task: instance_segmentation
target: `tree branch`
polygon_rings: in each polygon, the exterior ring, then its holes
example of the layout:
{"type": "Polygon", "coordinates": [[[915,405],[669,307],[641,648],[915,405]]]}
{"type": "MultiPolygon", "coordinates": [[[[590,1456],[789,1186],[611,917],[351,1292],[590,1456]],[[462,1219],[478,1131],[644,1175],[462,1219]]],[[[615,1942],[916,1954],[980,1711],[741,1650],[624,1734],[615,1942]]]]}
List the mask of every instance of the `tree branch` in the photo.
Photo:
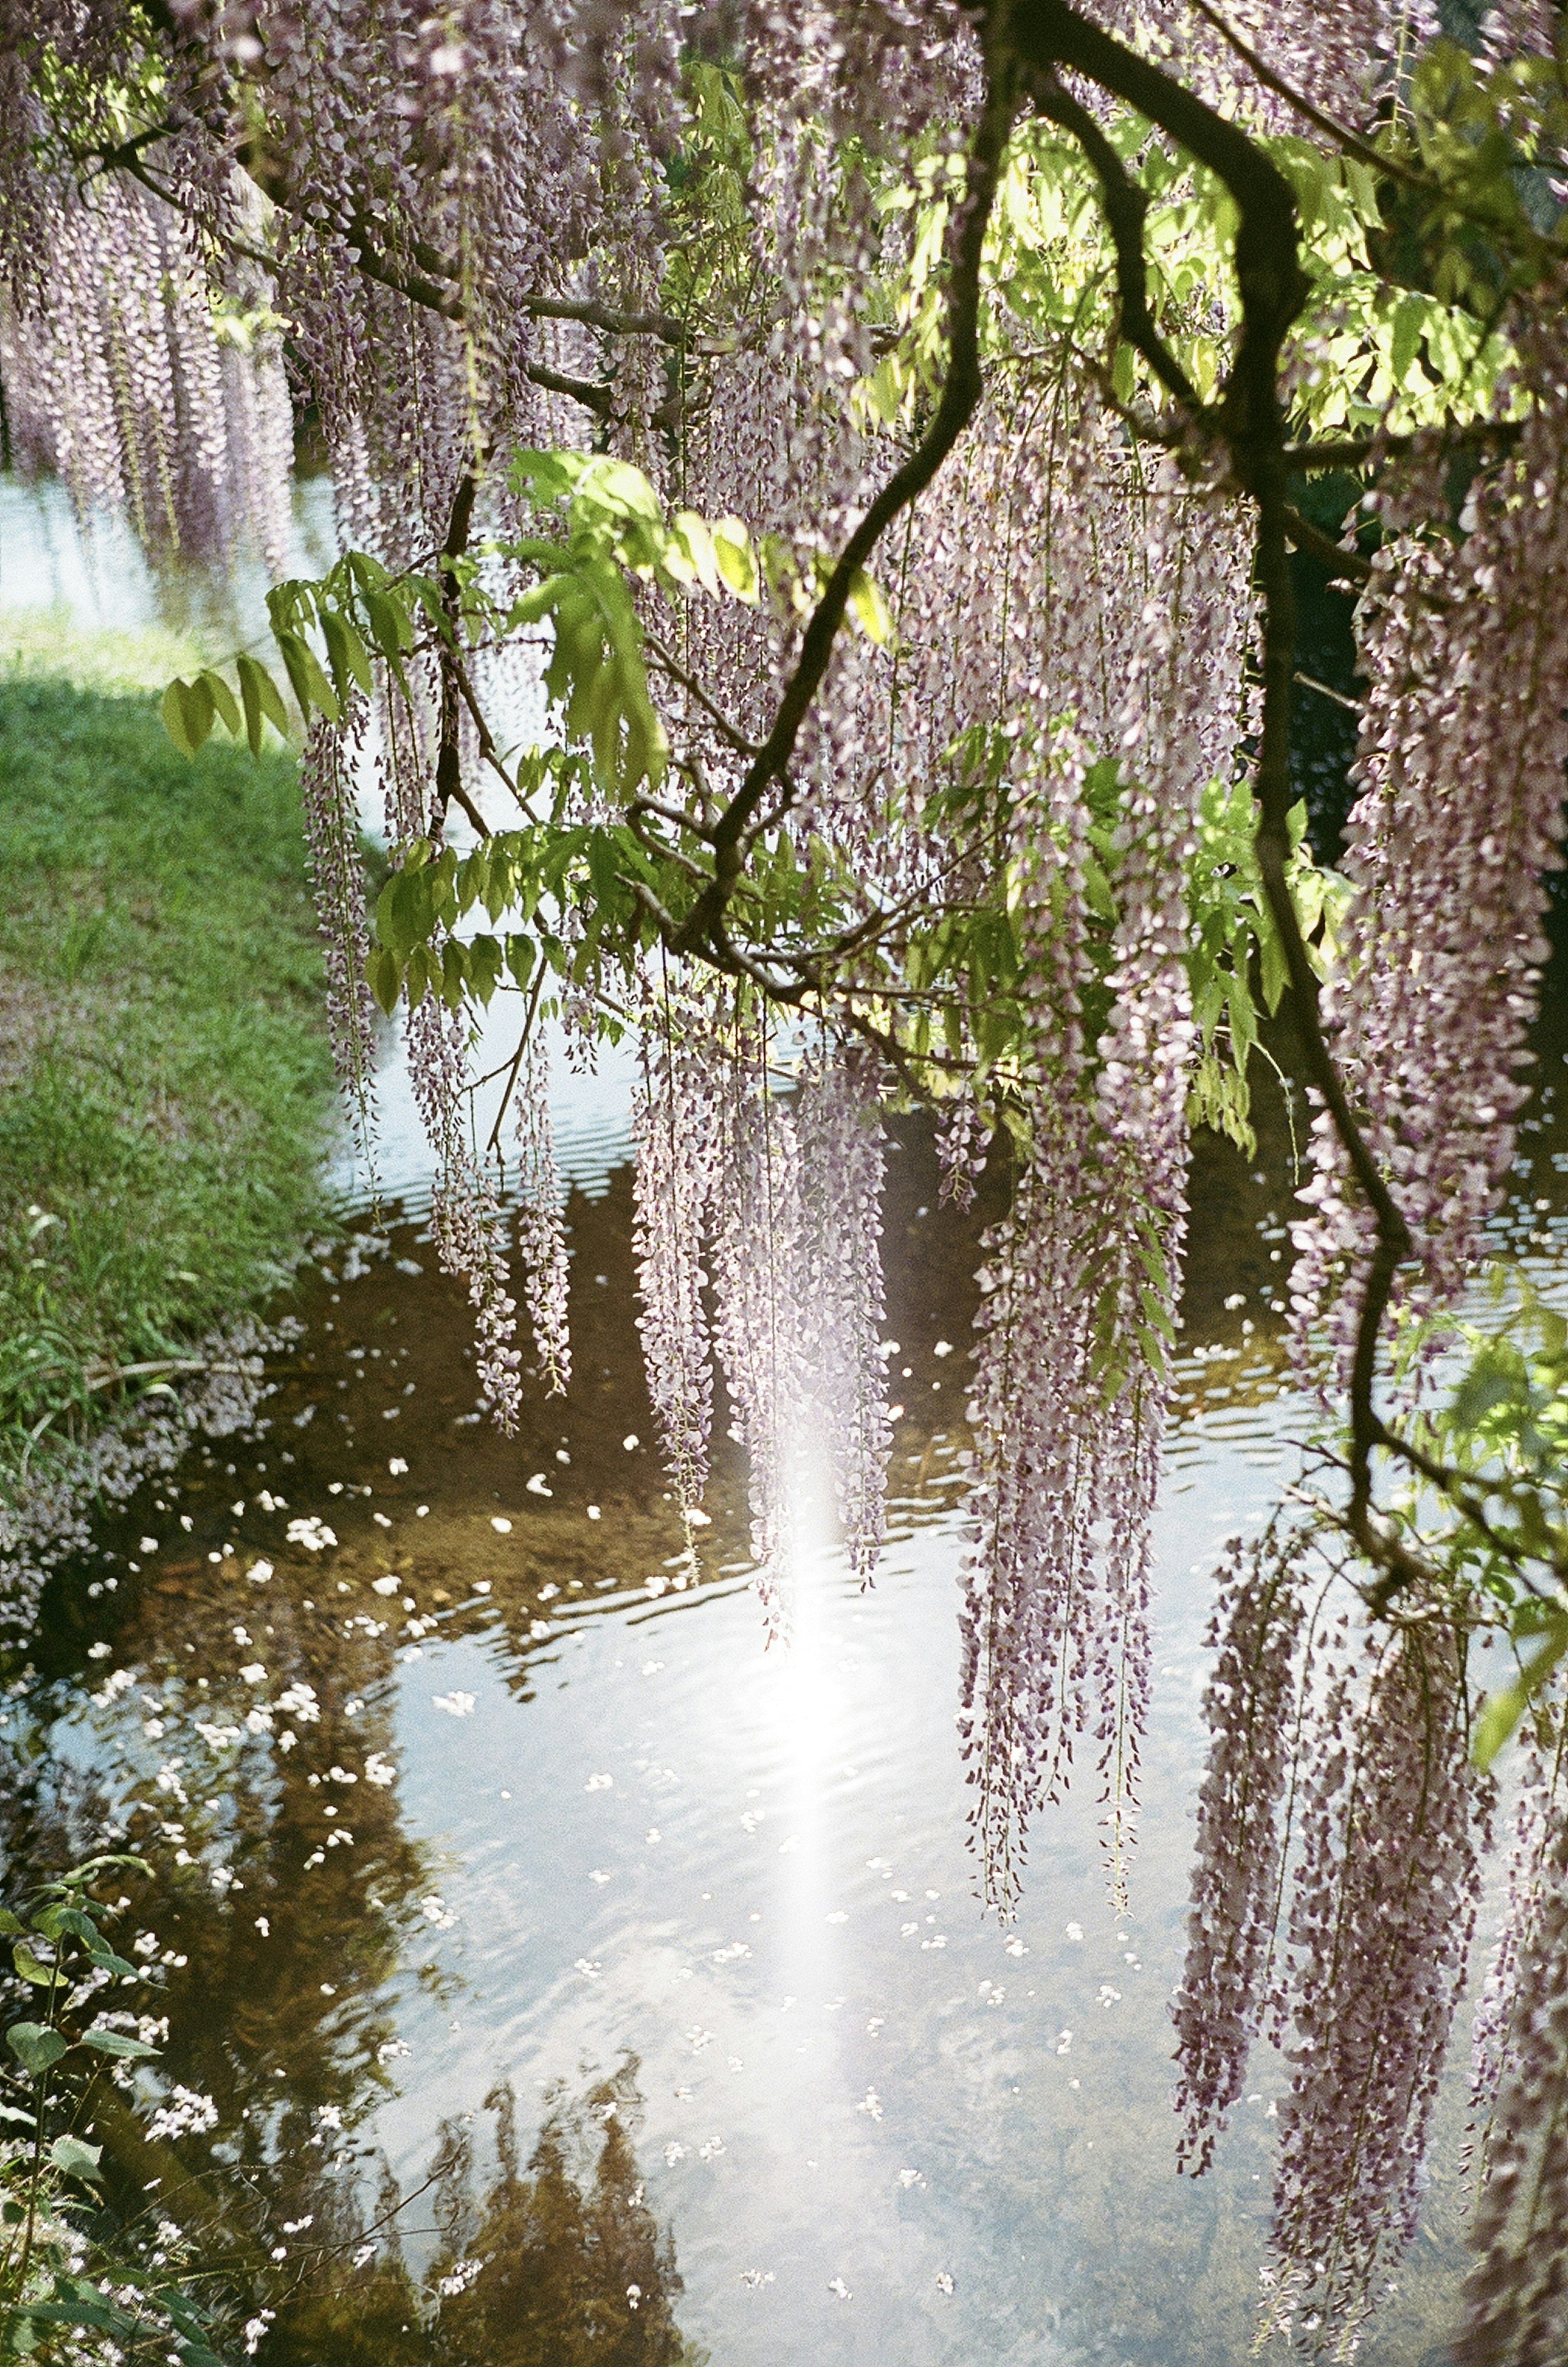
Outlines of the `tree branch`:
{"type": "Polygon", "coordinates": [[[986,99],[969,154],[965,200],[959,217],[948,304],[949,365],[937,411],[920,444],[882,488],[845,545],[807,626],[795,668],[784,689],[772,729],[731,801],[715,824],[715,873],[671,944],[682,954],[712,945],[743,866],[747,831],[771,784],[783,776],[829,660],[854,581],[887,525],[931,482],[974,413],[982,391],[978,333],[981,258],[1000,167],[1015,110],[1010,57],[989,40],[986,99]]]}
{"type": "Polygon", "coordinates": [[[1145,192],[1131,176],[1093,116],[1063,86],[1054,70],[1032,77],[1031,93],[1036,110],[1066,130],[1078,142],[1099,180],[1103,211],[1115,250],[1119,304],[1118,333],[1141,354],[1162,385],[1199,420],[1206,410],[1200,394],[1159,334],[1148,303],[1144,232],[1149,200],[1145,192]]]}
{"type": "Polygon", "coordinates": [[[1262,720],[1255,778],[1259,814],[1256,844],[1263,887],[1283,951],[1310,1082],[1321,1098],[1376,1228],[1365,1274],[1350,1376],[1351,1489],[1346,1522],[1357,1545],[1384,1572],[1391,1592],[1423,1570],[1373,1513],[1371,1457],[1386,1435],[1373,1402],[1379,1342],[1398,1265],[1414,1252],[1409,1229],[1360,1129],[1322,1026],[1318,984],[1289,888],[1291,783],[1289,737],[1297,635],[1294,588],[1288,555],[1293,515],[1286,496],[1291,463],[1277,378],[1280,348],[1311,289],[1299,261],[1293,195],[1282,175],[1245,132],[1059,0],[1017,0],[1011,13],[1013,38],[1038,71],[1048,74],[1064,67],[1085,74],[1169,134],[1224,183],[1239,212],[1234,257],[1243,317],[1224,392],[1208,415],[1230,450],[1236,476],[1258,507],[1255,574],[1262,595],[1262,720]]]}
{"type": "MultiPolygon", "coordinates": [[[[437,647],[441,688],[440,722],[434,787],[443,810],[455,802],[484,838],[491,834],[490,826],[462,784],[459,740],[459,660],[445,636],[437,647]]],[[[477,463],[470,463],[459,479],[439,561],[438,582],[449,629],[455,638],[457,629],[459,588],[454,562],[466,551],[471,530],[478,484],[477,463]]]]}

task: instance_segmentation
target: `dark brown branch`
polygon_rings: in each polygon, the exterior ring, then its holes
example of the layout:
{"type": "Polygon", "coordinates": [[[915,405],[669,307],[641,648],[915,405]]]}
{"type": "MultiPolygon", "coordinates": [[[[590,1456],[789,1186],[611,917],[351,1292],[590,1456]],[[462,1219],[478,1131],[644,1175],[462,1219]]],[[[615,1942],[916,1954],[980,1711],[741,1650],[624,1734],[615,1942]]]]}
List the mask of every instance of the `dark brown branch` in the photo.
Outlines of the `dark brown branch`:
{"type": "Polygon", "coordinates": [[[545,960],[540,956],[529,998],[516,1050],[509,1066],[509,1073],[483,1154],[486,1161],[498,1148],[501,1129],[531,1036],[546,971],[545,960]]]}
{"type": "MultiPolygon", "coordinates": [[[[1406,455],[1418,444],[1416,435],[1387,435],[1380,433],[1364,436],[1287,444],[1284,456],[1289,469],[1303,473],[1340,470],[1354,471],[1406,455]]],[[[1450,425],[1443,434],[1443,448],[1458,452],[1494,447],[1501,452],[1513,448],[1526,423],[1521,420],[1479,420],[1450,425]]]]}
{"type": "Polygon", "coordinates": [[[1310,1082],[1328,1111],[1350,1170],[1373,1217],[1376,1237],[1364,1275],[1350,1382],[1351,1485],[1347,1524],[1357,1545],[1383,1573],[1391,1592],[1425,1570],[1374,1516],[1371,1459],[1384,1433],[1373,1401],[1378,1346],[1398,1266],[1414,1250],[1409,1229],[1358,1123],[1322,1026],[1318,984],[1289,888],[1291,785],[1289,739],[1297,633],[1294,591],[1288,553],[1292,535],[1286,433],[1278,384],[1280,350],[1311,290],[1300,263],[1292,192],[1280,172],[1242,130],[1058,0],[1016,0],[1010,15],[1014,39],[1038,71],[1077,70],[1133,107],[1219,176],[1236,203],[1239,220],[1234,257],[1243,315],[1224,393],[1209,415],[1229,449],[1236,476],[1258,507],[1255,573],[1262,595],[1262,719],[1255,781],[1259,811],[1256,848],[1266,898],[1283,949],[1310,1082]]]}
{"type": "Polygon", "coordinates": [[[1148,303],[1144,232],[1149,200],[1146,193],[1129,174],[1095,118],[1064,87],[1054,71],[1034,75],[1030,90],[1036,110],[1072,134],[1083,150],[1099,181],[1103,212],[1115,249],[1120,335],[1134,347],[1168,391],[1198,419],[1206,408],[1198,391],[1160,334],[1148,303]]]}
{"type": "Polygon", "coordinates": [[[659,669],[684,687],[733,750],[749,758],[755,758],[759,753],[758,744],[736,728],[695,678],[652,631],[645,629],[644,643],[659,669]]]}
{"type": "MultiPolygon", "coordinates": [[[[355,216],[350,227],[341,232],[357,269],[364,277],[459,326],[466,317],[461,299],[419,271],[404,271],[389,260],[371,236],[361,217],[355,216]]],[[[613,399],[609,386],[570,377],[537,361],[520,365],[530,382],[575,401],[600,418],[608,418],[613,399]]],[[[147,168],[133,142],[100,153],[100,164],[127,172],[173,210],[190,217],[179,195],[147,168]]],[[[197,226],[232,256],[276,273],[277,257],[203,219],[197,226]]],[[[273,202],[297,221],[302,218],[274,197],[273,202]]]]}
{"type": "Polygon", "coordinates": [[[712,944],[744,864],[749,828],[771,785],[783,776],[828,665],[853,583],[885,529],[931,482],[974,413],[983,390],[979,351],[980,269],[986,233],[1015,107],[1010,60],[988,57],[987,98],[970,152],[965,198],[959,219],[948,302],[949,364],[941,399],[925,436],[869,506],[842,549],[806,629],[798,658],[768,734],[737,792],[714,826],[715,873],[671,945],[682,954],[712,944]]]}
{"type": "MultiPolygon", "coordinates": [[[[484,838],[490,836],[490,827],[462,783],[459,739],[459,663],[454,646],[443,636],[438,648],[441,696],[435,787],[443,812],[455,802],[484,838]]],[[[477,465],[469,464],[459,480],[440,558],[437,579],[452,642],[458,632],[460,591],[455,563],[468,549],[478,487],[477,465]]]]}
{"type": "Polygon", "coordinates": [[[1296,549],[1313,557],[1325,566],[1333,579],[1359,583],[1371,581],[1373,571],[1370,560],[1359,551],[1345,549],[1334,538],[1302,515],[1294,507],[1287,504],[1282,507],[1282,521],[1287,538],[1296,549]]]}

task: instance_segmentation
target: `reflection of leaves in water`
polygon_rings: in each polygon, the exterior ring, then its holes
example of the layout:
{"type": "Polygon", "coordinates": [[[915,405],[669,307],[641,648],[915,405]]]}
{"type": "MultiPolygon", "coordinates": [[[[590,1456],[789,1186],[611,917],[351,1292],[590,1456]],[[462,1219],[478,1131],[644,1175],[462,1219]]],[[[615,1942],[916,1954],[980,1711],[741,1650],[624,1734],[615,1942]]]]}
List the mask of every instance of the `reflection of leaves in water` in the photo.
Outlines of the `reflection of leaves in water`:
{"type": "MultiPolygon", "coordinates": [[[[393,2236],[357,2273],[336,2268],[312,2279],[280,2314],[267,2350],[277,2367],[328,2361],[336,2367],[698,2367],[702,2355],[683,2342],[671,2311],[682,2287],[671,2239],[645,2203],[633,2146],[641,2117],[634,2059],[575,2101],[556,2090],[525,2168],[520,2166],[513,2090],[501,2086],[485,2100],[496,2117],[497,2175],[486,2193],[476,2195],[473,2139],[465,2126],[447,2124],[434,2165],[434,2215],[442,2248],[421,2291],[393,2236]]],[[[391,2209],[396,2191],[384,2187],[375,2216],[391,2209]]]]}

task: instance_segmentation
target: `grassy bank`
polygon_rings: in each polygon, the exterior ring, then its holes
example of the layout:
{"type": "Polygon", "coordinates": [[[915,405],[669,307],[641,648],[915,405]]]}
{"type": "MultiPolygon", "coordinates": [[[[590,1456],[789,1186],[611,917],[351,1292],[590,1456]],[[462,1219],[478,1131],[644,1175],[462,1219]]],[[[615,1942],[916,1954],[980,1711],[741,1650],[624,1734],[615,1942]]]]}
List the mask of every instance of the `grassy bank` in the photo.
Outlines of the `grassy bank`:
{"type": "Polygon", "coordinates": [[[150,696],[111,695],[15,664],[0,671],[0,1487],[114,1399],[122,1367],[170,1358],[275,1281],[321,1207],[319,1166],[330,1116],[330,1074],[292,761],[213,746],[191,765],[167,742],[150,696]]]}

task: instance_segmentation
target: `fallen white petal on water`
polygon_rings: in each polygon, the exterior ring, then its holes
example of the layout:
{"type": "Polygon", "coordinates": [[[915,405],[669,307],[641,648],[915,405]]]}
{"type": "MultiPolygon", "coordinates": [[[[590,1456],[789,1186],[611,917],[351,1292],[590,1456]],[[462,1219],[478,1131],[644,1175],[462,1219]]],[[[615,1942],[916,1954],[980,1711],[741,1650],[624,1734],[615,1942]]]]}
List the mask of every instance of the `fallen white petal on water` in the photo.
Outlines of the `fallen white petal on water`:
{"type": "Polygon", "coordinates": [[[584,1790],[588,1792],[595,1792],[614,1788],[614,1775],[608,1772],[598,1772],[590,1775],[585,1784],[584,1790]]]}
{"type": "Polygon", "coordinates": [[[402,1583],[401,1578],[395,1574],[389,1574],[374,1581],[372,1591],[380,1596],[387,1597],[398,1592],[402,1583]]]}
{"type": "Polygon", "coordinates": [[[548,1486],[547,1475],[542,1472],[531,1476],[525,1484],[527,1491],[541,1497],[549,1498],[553,1492],[548,1486]]]}
{"type": "Polygon", "coordinates": [[[847,2301],[853,2296],[841,2277],[835,2277],[828,2282],[828,2290],[842,2300],[847,2301]]]}
{"type": "Polygon", "coordinates": [[[286,1534],[288,1541],[302,1546],[310,1552],[319,1552],[338,1543],[335,1533],[316,1516],[307,1518],[295,1518],[288,1523],[286,1534]]]}
{"type": "Polygon", "coordinates": [[[511,1533],[513,1526],[511,1520],[503,1516],[491,1516],[491,1525],[497,1534],[507,1535],[511,1533]]]}
{"type": "Polygon", "coordinates": [[[951,2274],[945,2271],[938,2271],[935,2277],[936,2287],[944,2294],[951,2295],[954,2290],[954,2280],[951,2274]]]}
{"type": "Polygon", "coordinates": [[[434,1707],[457,1717],[472,1715],[477,1699],[473,1693],[455,1689],[451,1693],[433,1695],[434,1707]]]}
{"type": "Polygon", "coordinates": [[[389,1462],[389,1471],[393,1476],[401,1476],[406,1474],[410,1467],[404,1457],[393,1455],[389,1462]]]}

